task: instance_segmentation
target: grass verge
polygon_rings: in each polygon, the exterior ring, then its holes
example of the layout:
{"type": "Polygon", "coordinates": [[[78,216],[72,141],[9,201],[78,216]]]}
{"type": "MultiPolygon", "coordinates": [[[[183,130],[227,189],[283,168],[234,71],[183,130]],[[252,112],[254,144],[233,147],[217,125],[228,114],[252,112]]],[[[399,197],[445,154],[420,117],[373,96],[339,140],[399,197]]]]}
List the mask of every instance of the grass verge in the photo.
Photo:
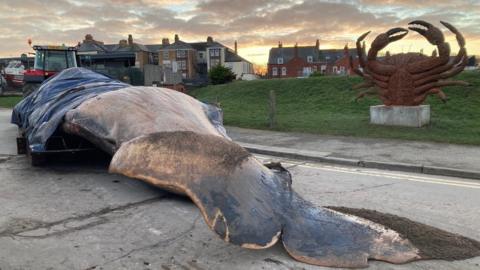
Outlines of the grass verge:
{"type": "Polygon", "coordinates": [[[369,124],[369,106],[381,104],[380,100],[376,97],[368,97],[358,101],[354,101],[357,92],[351,87],[362,80],[357,77],[321,77],[302,79],[283,79],[248,81],[238,81],[230,84],[210,86],[194,90],[191,95],[203,101],[212,102],[219,101],[224,111],[225,125],[259,129],[268,129],[268,96],[270,90],[275,90],[277,103],[277,127],[273,130],[303,132],[335,135],[432,141],[437,142],[480,145],[480,71],[468,71],[459,75],[455,79],[468,81],[473,85],[469,87],[447,87],[443,89],[450,100],[444,104],[437,96],[430,96],[425,103],[431,105],[431,125],[421,128],[391,127],[373,125],[369,124]]]}
{"type": "Polygon", "coordinates": [[[22,98],[21,96],[0,96],[0,108],[13,108],[22,98]]]}

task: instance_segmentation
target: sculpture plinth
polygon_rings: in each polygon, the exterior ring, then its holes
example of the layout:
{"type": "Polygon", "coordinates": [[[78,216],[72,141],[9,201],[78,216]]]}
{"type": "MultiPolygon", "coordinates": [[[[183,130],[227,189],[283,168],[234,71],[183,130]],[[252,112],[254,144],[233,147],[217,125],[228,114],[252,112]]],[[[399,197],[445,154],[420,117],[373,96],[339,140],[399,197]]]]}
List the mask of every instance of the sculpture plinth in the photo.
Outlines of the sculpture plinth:
{"type": "Polygon", "coordinates": [[[370,123],[380,125],[398,126],[413,127],[422,127],[430,123],[430,105],[410,106],[391,106],[380,105],[376,106],[370,106],[370,123]]]}

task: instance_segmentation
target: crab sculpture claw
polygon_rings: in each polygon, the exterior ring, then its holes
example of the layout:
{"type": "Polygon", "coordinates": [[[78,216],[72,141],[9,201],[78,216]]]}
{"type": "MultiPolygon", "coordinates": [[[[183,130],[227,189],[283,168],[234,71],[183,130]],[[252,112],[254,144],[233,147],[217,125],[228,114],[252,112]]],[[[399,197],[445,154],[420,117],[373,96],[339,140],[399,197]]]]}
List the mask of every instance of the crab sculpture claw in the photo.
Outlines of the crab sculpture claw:
{"type": "Polygon", "coordinates": [[[440,22],[440,23],[450,30],[450,31],[456,35],[456,38],[459,45],[462,49],[465,45],[465,40],[463,36],[454,26],[447,22],[441,21],[440,22]]]}
{"type": "Polygon", "coordinates": [[[398,28],[393,28],[389,30],[385,33],[381,34],[375,38],[376,39],[372,42],[371,46],[375,51],[379,51],[386,47],[389,43],[399,40],[406,36],[408,34],[408,30],[403,28],[397,27],[398,28]]]}
{"type": "Polygon", "coordinates": [[[444,43],[445,42],[443,34],[442,34],[441,30],[429,23],[421,20],[416,20],[409,23],[409,29],[418,33],[425,37],[432,45],[440,45],[444,43]]]}

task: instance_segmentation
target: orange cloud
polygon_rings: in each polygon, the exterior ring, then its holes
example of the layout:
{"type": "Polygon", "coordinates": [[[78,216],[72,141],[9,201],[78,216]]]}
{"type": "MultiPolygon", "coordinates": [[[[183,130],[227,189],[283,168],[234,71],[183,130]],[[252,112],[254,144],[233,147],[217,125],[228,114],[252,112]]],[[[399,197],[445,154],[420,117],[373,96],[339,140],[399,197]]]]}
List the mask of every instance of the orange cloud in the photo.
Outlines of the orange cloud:
{"type": "MultiPolygon", "coordinates": [[[[266,64],[269,48],[275,46],[281,40],[285,45],[297,43],[304,45],[313,45],[318,38],[323,48],[343,47],[345,43],[353,44],[356,38],[365,31],[372,30],[368,42],[380,33],[396,26],[406,27],[408,22],[415,19],[424,19],[438,25],[440,20],[450,21],[466,36],[468,53],[480,55],[480,2],[464,1],[430,0],[421,1],[409,0],[341,0],[334,2],[323,0],[244,0],[240,1],[220,0],[183,0],[179,1],[167,0],[85,0],[74,2],[70,0],[52,0],[48,1],[26,0],[5,0],[9,3],[0,6],[0,56],[16,56],[28,50],[26,40],[31,37],[36,44],[76,44],[88,33],[93,34],[96,39],[109,43],[115,43],[132,33],[137,42],[146,44],[159,43],[163,37],[172,37],[177,32],[184,41],[203,41],[209,35],[228,46],[232,46],[234,41],[238,39],[240,55],[260,65],[266,64]]],[[[394,52],[418,51],[423,48],[426,53],[435,49],[417,34],[411,33],[403,40],[389,45],[388,49],[394,52]]],[[[455,52],[455,39],[451,34],[445,33],[455,52]]]]}

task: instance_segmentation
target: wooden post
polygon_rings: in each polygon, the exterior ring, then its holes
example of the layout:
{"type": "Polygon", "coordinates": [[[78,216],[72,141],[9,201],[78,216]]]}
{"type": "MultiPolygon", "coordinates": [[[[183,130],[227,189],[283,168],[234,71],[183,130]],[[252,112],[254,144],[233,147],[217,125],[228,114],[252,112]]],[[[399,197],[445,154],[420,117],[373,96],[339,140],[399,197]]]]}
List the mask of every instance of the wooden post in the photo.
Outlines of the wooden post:
{"type": "Polygon", "coordinates": [[[276,97],[275,92],[274,90],[270,90],[269,97],[269,127],[271,128],[275,128],[276,126],[276,97]]]}

